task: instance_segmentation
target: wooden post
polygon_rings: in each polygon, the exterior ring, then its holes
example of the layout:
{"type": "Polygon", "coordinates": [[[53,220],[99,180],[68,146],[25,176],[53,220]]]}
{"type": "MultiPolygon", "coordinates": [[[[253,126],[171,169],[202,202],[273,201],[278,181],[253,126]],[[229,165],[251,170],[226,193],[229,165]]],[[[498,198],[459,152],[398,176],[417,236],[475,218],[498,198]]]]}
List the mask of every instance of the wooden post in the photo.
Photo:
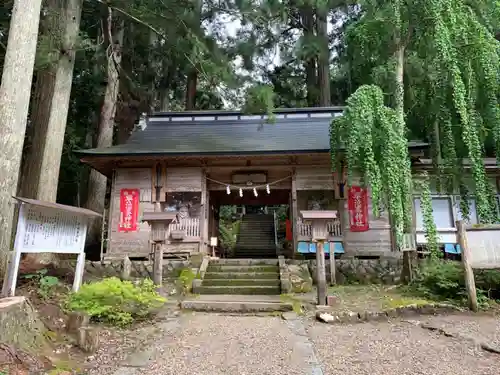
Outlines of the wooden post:
{"type": "Polygon", "coordinates": [[[403,251],[403,264],[402,275],[402,279],[405,284],[407,284],[411,283],[413,278],[412,269],[412,255],[413,251],[410,251],[406,250],[408,251],[403,251]]]}
{"type": "Polygon", "coordinates": [[[154,255],[153,274],[153,278],[154,284],[158,286],[162,286],[163,266],[163,248],[161,244],[155,244],[154,255]]]}
{"type": "Polygon", "coordinates": [[[475,284],[474,275],[472,267],[470,263],[470,250],[468,246],[466,233],[465,224],[463,220],[456,221],[458,242],[461,248],[462,254],[462,261],[464,269],[465,279],[465,283],[468,296],[469,308],[474,312],[478,311],[477,297],[475,284]]]}
{"type": "Polygon", "coordinates": [[[82,284],[85,265],[85,254],[82,248],[82,252],[78,255],[73,285],[72,290],[73,292],[77,292],[82,284]]]}
{"type": "Polygon", "coordinates": [[[298,250],[298,242],[297,223],[299,215],[298,210],[297,200],[296,177],[296,172],[294,168],[292,176],[291,191],[291,225],[293,239],[292,237],[292,243],[293,249],[292,254],[295,254],[298,250]]]}
{"type": "Polygon", "coordinates": [[[329,254],[330,274],[330,285],[332,286],[336,285],[336,268],[335,261],[334,246],[334,242],[329,242],[330,256],[329,254]]]}
{"type": "Polygon", "coordinates": [[[317,287],[318,305],[325,305],[326,303],[327,289],[326,285],[325,262],[324,246],[324,241],[316,241],[317,247],[316,256],[317,262],[317,287]]]}

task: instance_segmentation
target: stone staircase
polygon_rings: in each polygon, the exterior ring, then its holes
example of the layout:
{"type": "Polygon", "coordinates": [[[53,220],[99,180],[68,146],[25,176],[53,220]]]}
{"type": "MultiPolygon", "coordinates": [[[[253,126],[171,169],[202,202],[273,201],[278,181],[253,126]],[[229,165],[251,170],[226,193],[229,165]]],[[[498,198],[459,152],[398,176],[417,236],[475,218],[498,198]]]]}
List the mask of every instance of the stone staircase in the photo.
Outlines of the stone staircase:
{"type": "Polygon", "coordinates": [[[265,259],[221,259],[217,260],[211,260],[208,266],[203,280],[201,286],[194,288],[193,292],[196,294],[225,295],[279,295],[281,292],[279,267],[277,260],[265,259]]]}
{"type": "Polygon", "coordinates": [[[237,241],[234,251],[234,258],[276,258],[276,249],[274,229],[274,215],[254,214],[248,214],[243,216],[237,241]]]}

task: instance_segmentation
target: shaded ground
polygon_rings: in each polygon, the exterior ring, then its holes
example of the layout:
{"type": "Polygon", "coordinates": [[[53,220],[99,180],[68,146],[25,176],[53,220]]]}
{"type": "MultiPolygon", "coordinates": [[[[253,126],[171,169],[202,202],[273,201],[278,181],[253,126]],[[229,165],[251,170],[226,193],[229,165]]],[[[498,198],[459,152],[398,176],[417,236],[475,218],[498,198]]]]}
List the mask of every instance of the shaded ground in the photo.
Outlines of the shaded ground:
{"type": "MultiPolygon", "coordinates": [[[[234,316],[216,314],[190,313],[168,318],[128,334],[128,345],[136,338],[137,345],[120,350],[118,344],[111,354],[109,348],[90,357],[88,375],[157,375],[181,374],[214,375],[223,374],[246,375],[303,374],[326,375],[379,375],[404,374],[460,375],[464,374],[497,375],[500,356],[481,350],[468,340],[449,337],[428,330],[402,320],[379,323],[369,323],[350,325],[327,325],[304,318],[285,320],[280,317],[234,316]]],[[[422,317],[420,321],[448,326],[484,341],[498,341],[499,327],[495,317],[479,315],[465,315],[422,317]]]]}

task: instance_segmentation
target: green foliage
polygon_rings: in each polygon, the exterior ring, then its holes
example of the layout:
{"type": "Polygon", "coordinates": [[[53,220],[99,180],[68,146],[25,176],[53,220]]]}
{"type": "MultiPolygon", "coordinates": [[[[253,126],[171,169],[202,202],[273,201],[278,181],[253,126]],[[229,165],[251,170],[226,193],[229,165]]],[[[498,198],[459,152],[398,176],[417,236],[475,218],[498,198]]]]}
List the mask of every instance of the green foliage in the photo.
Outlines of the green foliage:
{"type": "MultiPolygon", "coordinates": [[[[430,298],[435,298],[465,302],[467,298],[465,286],[465,278],[463,268],[460,262],[440,260],[432,258],[425,261],[416,271],[416,275],[412,283],[411,287],[420,294],[430,298]]],[[[500,272],[496,270],[488,270],[486,271],[480,271],[475,273],[475,279],[477,291],[478,302],[484,305],[490,297],[498,297],[500,290],[500,272]]]]}
{"type": "Polygon", "coordinates": [[[275,116],[273,112],[274,108],[274,92],[272,86],[260,84],[257,84],[252,86],[247,90],[245,104],[243,108],[243,112],[251,114],[256,113],[266,113],[269,118],[269,122],[273,122],[275,120],[275,116]]]}
{"type": "Polygon", "coordinates": [[[126,325],[131,323],[135,319],[142,319],[148,316],[156,309],[162,306],[166,299],[160,296],[156,291],[153,283],[150,279],[143,280],[136,284],[129,281],[123,281],[115,277],[111,277],[98,282],[83,284],[79,291],[70,295],[67,301],[67,308],[72,311],[78,311],[87,313],[92,319],[118,325],[126,325]]]}
{"type": "Polygon", "coordinates": [[[428,177],[426,173],[421,175],[421,179],[418,180],[420,185],[421,191],[421,195],[420,202],[423,219],[426,241],[427,239],[427,246],[430,252],[432,257],[436,258],[440,257],[442,253],[439,250],[437,229],[436,225],[434,221],[432,203],[432,199],[430,190],[428,177]]]}
{"type": "Polygon", "coordinates": [[[60,283],[58,278],[54,276],[47,276],[48,269],[40,269],[33,274],[29,274],[23,275],[23,278],[32,280],[36,283],[37,287],[37,292],[39,296],[45,299],[49,298],[53,294],[54,290],[60,283]]]}
{"type": "Polygon", "coordinates": [[[180,272],[177,281],[177,287],[182,295],[186,295],[191,291],[192,287],[193,280],[196,278],[196,275],[191,268],[183,268],[180,272]]]}
{"type": "Polygon", "coordinates": [[[232,251],[235,247],[238,235],[240,231],[240,225],[242,221],[238,220],[233,222],[229,221],[220,222],[219,231],[220,229],[220,234],[221,246],[227,251],[232,251]]]}
{"type": "Polygon", "coordinates": [[[359,173],[363,183],[371,188],[371,193],[373,212],[377,217],[382,203],[386,204],[393,219],[397,243],[401,244],[404,229],[409,227],[411,222],[411,206],[410,202],[411,186],[411,170],[405,133],[400,131],[401,125],[396,111],[384,105],[384,93],[379,87],[372,85],[361,86],[348,100],[343,117],[334,120],[331,125],[330,132],[332,165],[335,170],[339,156],[338,149],[345,148],[348,170],[348,184],[352,185],[354,173],[359,173]]]}

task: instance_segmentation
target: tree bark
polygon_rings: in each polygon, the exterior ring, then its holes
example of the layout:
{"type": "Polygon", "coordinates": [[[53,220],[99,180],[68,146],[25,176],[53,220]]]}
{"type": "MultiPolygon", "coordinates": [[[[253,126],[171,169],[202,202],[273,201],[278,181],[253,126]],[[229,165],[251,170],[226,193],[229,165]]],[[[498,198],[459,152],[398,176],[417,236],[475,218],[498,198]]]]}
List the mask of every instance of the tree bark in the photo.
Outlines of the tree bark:
{"type": "MultiPolygon", "coordinates": [[[[83,0],[59,0],[52,3],[55,7],[49,32],[54,41],[57,59],[53,68],[44,73],[38,86],[40,102],[36,103],[36,107],[31,148],[27,151],[22,179],[21,196],[52,202],[56,202],[61,159],[70,101],[76,50],[76,45],[78,41],[82,4],[83,0]]],[[[33,254],[28,257],[39,263],[47,264],[55,260],[55,255],[50,253],[33,254]]]]}
{"type": "Polygon", "coordinates": [[[16,194],[27,119],[37,43],[41,4],[41,0],[15,0],[12,12],[8,42],[5,55],[2,79],[0,86],[0,213],[0,279],[4,277],[9,252],[11,245],[11,237],[13,224],[14,208],[12,196],[16,194]]]}
{"type": "Polygon", "coordinates": [[[187,79],[186,92],[186,101],[185,108],[187,111],[195,109],[196,101],[197,81],[198,75],[195,67],[194,66],[188,75],[187,79]]]}
{"type": "MultiPolygon", "coordinates": [[[[111,10],[105,24],[107,26],[105,31],[109,36],[110,52],[107,59],[107,83],[103,103],[101,109],[97,140],[95,146],[99,148],[112,146],[115,120],[119,90],[119,80],[122,55],[121,53],[122,49],[124,33],[124,25],[122,21],[114,29],[111,10]]],[[[84,207],[99,213],[103,213],[105,206],[105,199],[107,187],[107,177],[95,170],[91,170],[89,178],[88,189],[88,195],[84,207]]],[[[100,242],[101,226],[101,220],[95,219],[89,226],[87,237],[87,243],[96,243],[100,242]]]]}
{"type": "Polygon", "coordinates": [[[317,35],[321,46],[320,53],[318,57],[318,74],[319,96],[319,105],[323,107],[330,106],[331,102],[330,82],[329,59],[330,59],[329,44],[327,28],[327,21],[328,9],[317,9],[317,35]]]}
{"type": "MultiPolygon", "coordinates": [[[[311,57],[305,61],[304,60],[304,65],[306,77],[306,97],[307,103],[309,107],[313,107],[318,105],[317,84],[317,80],[316,61],[315,57],[311,57]]],[[[313,10],[311,6],[304,6],[300,11],[304,37],[305,41],[312,41],[314,37],[314,17],[313,10]]]]}
{"type": "MultiPolygon", "coordinates": [[[[57,197],[57,190],[61,158],[68,114],[72,84],[76,44],[78,40],[82,4],[82,0],[58,1],[59,27],[62,31],[60,35],[55,34],[54,38],[60,38],[59,44],[56,42],[58,57],[52,72],[53,76],[53,87],[51,82],[47,87],[37,87],[45,92],[39,98],[43,101],[36,104],[39,116],[35,117],[32,145],[26,156],[26,167],[21,190],[24,196],[41,200],[55,202],[57,197]]],[[[50,77],[44,77],[51,81],[50,77]]],[[[56,32],[53,28],[52,33],[56,32]]]]}

